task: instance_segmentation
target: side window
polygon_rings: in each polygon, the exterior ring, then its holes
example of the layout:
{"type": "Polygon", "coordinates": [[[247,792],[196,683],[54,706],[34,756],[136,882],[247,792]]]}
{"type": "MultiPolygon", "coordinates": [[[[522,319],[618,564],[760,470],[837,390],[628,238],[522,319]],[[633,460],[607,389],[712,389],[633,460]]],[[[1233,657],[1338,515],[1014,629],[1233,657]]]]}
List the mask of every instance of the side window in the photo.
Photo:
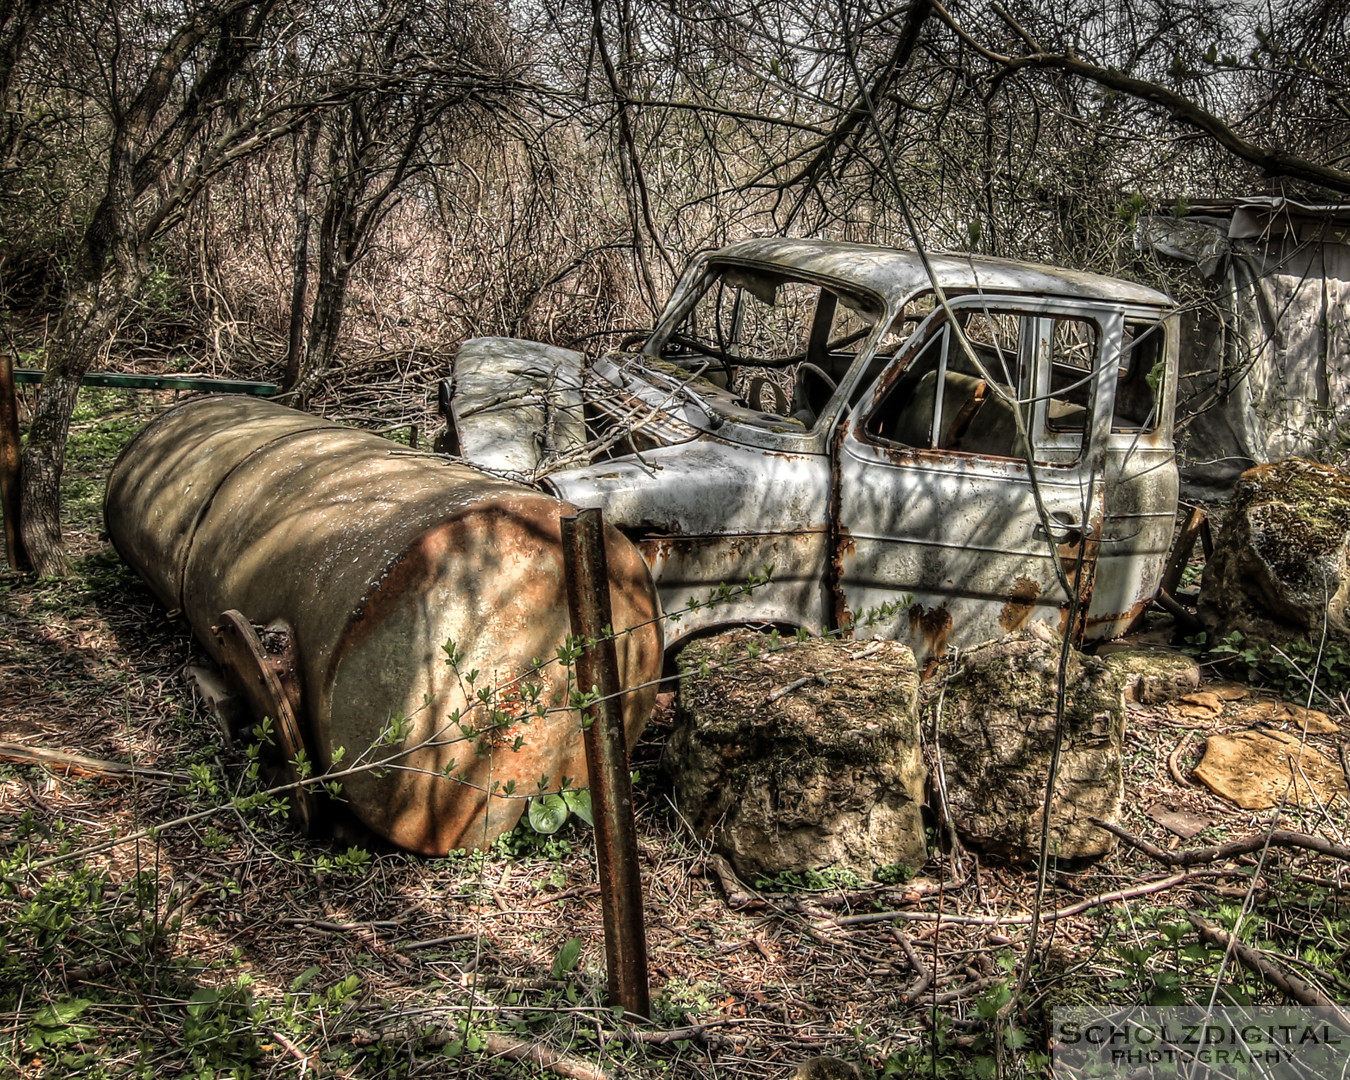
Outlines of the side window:
{"type": "Polygon", "coordinates": [[[919,449],[931,448],[935,390],[939,368],[944,367],[949,341],[949,328],[939,325],[917,349],[914,357],[864,424],[864,434],[878,441],[919,449]]]}
{"type": "Polygon", "coordinates": [[[1040,354],[1036,366],[1036,388],[1028,418],[1035,448],[1034,460],[1048,464],[1069,464],[1080,459],[1088,431],[1100,369],[1099,362],[1102,335],[1098,322],[1072,317],[1045,317],[1038,320],[1038,347],[1040,354]]]}
{"type": "Polygon", "coordinates": [[[1135,320],[1125,320],[1121,358],[1117,376],[1112,428],[1116,432],[1151,432],[1158,426],[1165,374],[1165,332],[1161,323],[1135,320]]]}
{"type": "Polygon", "coordinates": [[[939,324],[916,350],[913,359],[863,425],[864,435],[879,441],[913,448],[1018,460],[1026,458],[1016,423],[1019,409],[1040,461],[1068,463],[1078,458],[1086,431],[1100,340],[1098,325],[1086,320],[983,308],[958,312],[970,351],[963,348],[949,326],[939,324]]]}
{"type": "Polygon", "coordinates": [[[1049,338],[1050,358],[1050,395],[1046,410],[1046,429],[1051,432],[1083,432],[1086,427],[1086,419],[1091,402],[1092,378],[1099,349],[1099,335],[1095,324],[1082,319],[1056,318],[1049,338]]]}
{"type": "MultiPolygon", "coordinates": [[[[982,309],[962,314],[964,331],[973,351],[983,367],[999,384],[1020,396],[1025,387],[1025,374],[1022,369],[1021,345],[1024,330],[1034,330],[1034,324],[1024,328],[1025,319],[1013,313],[991,311],[982,309]]],[[[954,368],[974,374],[980,373],[961,349],[954,359],[954,368]]]]}

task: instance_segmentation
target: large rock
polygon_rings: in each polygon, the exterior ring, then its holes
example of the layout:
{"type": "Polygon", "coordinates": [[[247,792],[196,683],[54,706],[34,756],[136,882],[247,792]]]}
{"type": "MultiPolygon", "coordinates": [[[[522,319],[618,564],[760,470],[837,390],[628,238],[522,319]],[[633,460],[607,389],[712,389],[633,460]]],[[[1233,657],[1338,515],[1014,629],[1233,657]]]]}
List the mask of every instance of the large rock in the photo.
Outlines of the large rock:
{"type": "Polygon", "coordinates": [[[1126,700],[1147,705],[1170,701],[1197,690],[1201,682],[1200,669],[1196,659],[1170,649],[1147,648],[1100,649],[1098,656],[1120,680],[1126,700]]]}
{"type": "Polygon", "coordinates": [[[1223,637],[1237,629],[1247,638],[1276,643],[1321,636],[1324,619],[1332,635],[1350,637],[1345,611],[1350,587],[1347,557],[1350,546],[1350,475],[1305,459],[1294,458],[1253,468],[1240,477],[1204,573],[1199,601],[1200,615],[1223,637]]]}
{"type": "MultiPolygon", "coordinates": [[[[956,670],[942,683],[930,682],[926,690],[927,708],[937,711],[948,811],[961,839],[986,851],[1015,861],[1035,857],[1039,849],[1044,796],[1054,742],[1057,677],[1061,640],[1043,624],[1036,624],[962,654],[956,670]]],[[[1125,711],[1120,679],[1102,661],[1071,650],[1068,666],[1063,749],[1051,809],[1050,851],[1063,858],[1097,857],[1113,849],[1114,836],[1089,822],[1088,817],[1113,818],[1119,815],[1123,788],[1121,753],[1125,711]]]]}
{"type": "Polygon", "coordinates": [[[927,859],[921,809],[926,781],[917,720],[918,675],[912,652],[897,642],[840,642],[816,639],[771,650],[764,634],[736,631],[690,643],[680,655],[680,667],[695,671],[681,685],[676,725],[667,745],[665,763],[674,776],[678,808],[699,834],[710,836],[714,849],[727,856],[742,877],[834,867],[871,878],[878,868],[898,864],[916,868],[927,859]]]}

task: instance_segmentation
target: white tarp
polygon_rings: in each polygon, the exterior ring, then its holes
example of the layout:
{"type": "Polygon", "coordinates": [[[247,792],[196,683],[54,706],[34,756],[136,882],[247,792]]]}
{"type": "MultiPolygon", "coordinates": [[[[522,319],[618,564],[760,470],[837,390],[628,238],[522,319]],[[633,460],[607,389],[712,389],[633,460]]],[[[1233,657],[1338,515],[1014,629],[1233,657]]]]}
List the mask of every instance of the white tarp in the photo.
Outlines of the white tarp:
{"type": "Polygon", "coordinates": [[[1184,313],[1178,412],[1186,429],[1182,438],[1182,477],[1191,493],[1226,491],[1239,473],[1257,463],[1296,455],[1333,460],[1350,450],[1350,207],[1309,207],[1279,199],[1248,199],[1174,218],[1154,217],[1141,221],[1139,243],[1153,251],[1194,263],[1211,286],[1211,302],[1184,313]]]}

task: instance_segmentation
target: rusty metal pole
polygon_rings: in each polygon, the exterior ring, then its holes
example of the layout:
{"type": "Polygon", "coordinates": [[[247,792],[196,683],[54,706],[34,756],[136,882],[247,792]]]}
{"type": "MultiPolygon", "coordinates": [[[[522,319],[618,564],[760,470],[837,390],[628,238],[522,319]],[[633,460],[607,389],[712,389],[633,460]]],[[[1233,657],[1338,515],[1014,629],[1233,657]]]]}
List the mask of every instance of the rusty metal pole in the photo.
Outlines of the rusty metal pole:
{"type": "Polygon", "coordinates": [[[563,555],[572,635],[585,643],[575,665],[581,690],[598,689],[599,701],[587,708],[584,739],[593,808],[606,949],[608,988],[611,1001],[629,1012],[648,1018],[650,1010],[643,903],[627,747],[620,701],[620,685],[615,644],[609,628],[612,624],[603,518],[597,507],[561,518],[563,555]]]}
{"type": "Polygon", "coordinates": [[[20,531],[20,472],[21,454],[17,407],[17,396],[12,356],[0,352],[0,504],[3,508],[6,556],[11,569],[29,570],[30,566],[20,531]]]}

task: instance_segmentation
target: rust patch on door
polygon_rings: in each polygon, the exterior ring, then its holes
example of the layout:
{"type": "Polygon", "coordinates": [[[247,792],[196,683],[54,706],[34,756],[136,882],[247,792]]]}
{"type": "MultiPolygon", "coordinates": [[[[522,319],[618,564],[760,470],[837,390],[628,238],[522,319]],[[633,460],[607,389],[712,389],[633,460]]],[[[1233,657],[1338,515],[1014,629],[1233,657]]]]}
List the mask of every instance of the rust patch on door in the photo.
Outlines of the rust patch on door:
{"type": "Polygon", "coordinates": [[[847,528],[840,524],[836,516],[833,520],[834,534],[829,569],[829,582],[834,604],[834,626],[847,636],[852,636],[853,618],[842,583],[844,578],[844,560],[854,555],[856,545],[847,528]]]}
{"type": "Polygon", "coordinates": [[[1022,576],[1016,580],[1007,601],[1000,612],[999,624],[1005,632],[1011,632],[1023,626],[1030,616],[1041,590],[1038,582],[1022,576]]]}
{"type": "Polygon", "coordinates": [[[946,652],[946,642],[952,628],[953,622],[951,615],[945,604],[935,608],[925,608],[919,604],[915,604],[909,608],[908,616],[912,635],[919,637],[923,642],[928,656],[940,656],[946,652]]]}

